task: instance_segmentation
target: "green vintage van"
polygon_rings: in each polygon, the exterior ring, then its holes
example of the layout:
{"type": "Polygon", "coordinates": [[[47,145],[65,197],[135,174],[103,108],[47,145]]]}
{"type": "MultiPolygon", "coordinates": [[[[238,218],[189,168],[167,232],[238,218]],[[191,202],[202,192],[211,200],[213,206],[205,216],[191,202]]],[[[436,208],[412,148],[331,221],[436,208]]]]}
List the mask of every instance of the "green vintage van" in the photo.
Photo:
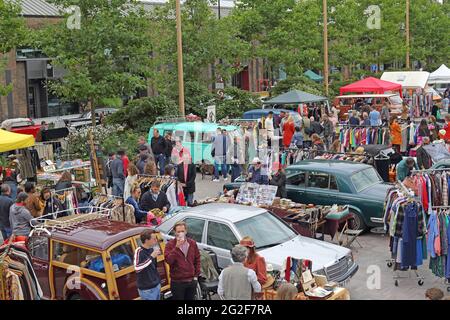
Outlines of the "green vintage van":
{"type": "Polygon", "coordinates": [[[165,122],[156,124],[149,129],[148,143],[151,144],[151,139],[153,136],[153,130],[156,129],[159,131],[160,135],[164,136],[168,132],[172,132],[174,138],[180,138],[184,147],[186,147],[190,152],[194,163],[200,165],[203,159],[206,164],[213,164],[214,160],[211,154],[212,144],[213,138],[216,134],[217,128],[226,129],[231,139],[234,139],[235,136],[240,137],[242,136],[240,129],[236,126],[226,125],[220,125],[213,123],[208,123],[197,121],[193,122],[165,122]]]}

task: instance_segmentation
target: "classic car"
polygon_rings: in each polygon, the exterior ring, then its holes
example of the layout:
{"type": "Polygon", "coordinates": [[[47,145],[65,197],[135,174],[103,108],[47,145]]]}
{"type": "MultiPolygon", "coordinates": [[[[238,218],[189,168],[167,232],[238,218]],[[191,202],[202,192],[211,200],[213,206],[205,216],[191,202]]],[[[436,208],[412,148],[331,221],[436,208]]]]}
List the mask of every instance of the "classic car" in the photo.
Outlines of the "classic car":
{"type": "MultiPolygon", "coordinates": [[[[26,243],[27,248],[31,254],[33,267],[39,281],[45,299],[70,300],[123,300],[140,299],[136,285],[136,275],[133,264],[134,250],[141,244],[139,235],[147,228],[142,226],[112,220],[94,213],[94,214],[77,215],[51,220],[47,226],[41,224],[36,226],[31,233],[26,243]]],[[[157,267],[161,277],[161,287],[162,297],[170,296],[169,285],[169,271],[167,266],[164,262],[164,243],[162,237],[158,234],[160,241],[161,255],[157,258],[158,262],[157,267]]]]}
{"type": "Polygon", "coordinates": [[[1,128],[9,131],[21,134],[25,134],[32,135],[36,138],[41,128],[41,125],[35,123],[32,119],[28,118],[13,118],[15,119],[10,119],[6,120],[1,123],[1,128]]]}
{"type": "MultiPolygon", "coordinates": [[[[383,181],[374,167],[365,164],[346,161],[332,160],[306,160],[297,163],[286,168],[287,182],[287,190],[288,198],[298,203],[322,205],[349,205],[349,210],[355,216],[350,228],[358,230],[379,226],[382,222],[384,202],[388,191],[393,185],[383,181]]],[[[224,187],[228,190],[239,188],[243,181],[225,184],[224,187]]]]}
{"type": "Polygon", "coordinates": [[[341,246],[302,236],[285,222],[274,214],[262,208],[234,204],[212,203],[191,208],[181,211],[164,222],[156,228],[166,240],[173,239],[174,235],[174,225],[179,221],[184,221],[187,226],[188,236],[196,241],[200,249],[212,251],[216,254],[219,268],[223,269],[232,263],[230,250],[245,236],[251,236],[255,242],[257,252],[265,258],[266,263],[271,264],[276,271],[281,271],[287,257],[294,257],[300,259],[307,259],[312,261],[312,271],[317,274],[325,275],[329,281],[334,281],[341,283],[348,281],[358,270],[358,265],[354,262],[351,250],[341,246]]]}
{"type": "MultiPolygon", "coordinates": [[[[64,120],[67,126],[69,126],[73,128],[79,128],[85,126],[90,126],[92,123],[91,115],[91,111],[86,111],[83,113],[78,117],[64,120]]],[[[113,113],[117,111],[119,109],[113,108],[99,108],[95,110],[96,119],[96,123],[99,124],[100,122],[100,116],[102,113],[106,116],[113,113]]]]}

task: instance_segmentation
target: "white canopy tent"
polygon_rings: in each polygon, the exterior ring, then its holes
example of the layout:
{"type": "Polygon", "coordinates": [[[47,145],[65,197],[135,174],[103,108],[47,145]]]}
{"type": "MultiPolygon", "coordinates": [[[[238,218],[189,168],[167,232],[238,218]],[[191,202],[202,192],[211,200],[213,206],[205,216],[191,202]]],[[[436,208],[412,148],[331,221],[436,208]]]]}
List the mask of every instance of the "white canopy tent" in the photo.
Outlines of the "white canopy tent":
{"type": "Polygon", "coordinates": [[[450,68],[449,68],[444,64],[442,64],[437,70],[430,74],[430,76],[428,82],[430,84],[446,83],[450,83],[450,68]]]}
{"type": "Polygon", "coordinates": [[[398,72],[384,72],[381,77],[381,80],[389,81],[394,83],[401,84],[403,89],[415,89],[419,88],[424,89],[428,81],[430,74],[429,72],[421,71],[400,71],[398,72]]]}

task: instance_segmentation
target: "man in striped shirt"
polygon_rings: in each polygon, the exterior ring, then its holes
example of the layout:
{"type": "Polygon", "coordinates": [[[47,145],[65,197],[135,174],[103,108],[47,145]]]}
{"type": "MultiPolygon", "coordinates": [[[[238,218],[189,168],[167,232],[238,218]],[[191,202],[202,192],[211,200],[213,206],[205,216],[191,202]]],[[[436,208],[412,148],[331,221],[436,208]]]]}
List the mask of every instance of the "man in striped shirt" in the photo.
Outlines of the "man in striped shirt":
{"type": "Polygon", "coordinates": [[[140,236],[142,245],[136,249],[134,256],[134,265],[137,276],[137,285],[139,294],[142,300],[160,300],[160,291],[161,287],[160,282],[160,277],[157,268],[157,258],[161,253],[156,234],[154,230],[145,230],[140,236]]]}

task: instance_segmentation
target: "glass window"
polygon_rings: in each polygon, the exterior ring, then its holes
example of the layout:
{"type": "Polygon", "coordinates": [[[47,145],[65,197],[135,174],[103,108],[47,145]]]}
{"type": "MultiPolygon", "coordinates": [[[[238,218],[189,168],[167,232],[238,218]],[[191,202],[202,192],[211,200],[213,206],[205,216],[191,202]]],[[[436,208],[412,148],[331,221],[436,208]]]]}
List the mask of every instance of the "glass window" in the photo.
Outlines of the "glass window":
{"type": "Polygon", "coordinates": [[[54,261],[62,262],[67,264],[89,269],[98,272],[105,272],[104,268],[103,259],[100,253],[70,245],[57,242],[53,241],[53,257],[54,261]]]}
{"type": "Polygon", "coordinates": [[[213,139],[214,135],[214,132],[204,132],[200,135],[202,136],[202,141],[200,142],[205,143],[211,143],[213,139]]]}
{"type": "Polygon", "coordinates": [[[226,225],[221,223],[213,222],[209,222],[208,225],[207,240],[207,244],[219,248],[227,250],[231,250],[234,246],[238,244],[239,242],[230,228],[226,225]]]}
{"type": "Polygon", "coordinates": [[[304,187],[305,185],[305,173],[303,172],[304,173],[295,174],[291,176],[288,176],[287,180],[287,184],[290,185],[304,187]]]}
{"type": "Polygon", "coordinates": [[[40,236],[34,236],[29,239],[28,244],[28,248],[31,255],[33,257],[43,260],[48,261],[48,238],[40,236]]]}
{"type": "Polygon", "coordinates": [[[110,253],[111,260],[113,267],[113,271],[117,272],[128,267],[133,265],[133,252],[134,254],[132,247],[131,242],[127,242],[111,250],[110,253]]]}
{"type": "MultiPolygon", "coordinates": [[[[205,220],[193,218],[188,218],[183,221],[186,223],[187,227],[187,236],[196,241],[197,242],[201,243],[202,241],[202,237],[204,228],[205,220]]],[[[175,231],[173,228],[172,231],[168,234],[175,237],[175,231]]]]}
{"type": "Polygon", "coordinates": [[[186,141],[189,142],[195,142],[195,132],[191,131],[189,132],[187,132],[186,137],[186,141]]]}
{"type": "Polygon", "coordinates": [[[330,185],[329,189],[336,190],[338,190],[337,181],[336,182],[336,177],[332,175],[330,175],[330,185]]]}
{"type": "Polygon", "coordinates": [[[309,173],[308,182],[308,187],[315,188],[328,189],[329,187],[329,175],[325,173],[317,172],[311,172],[309,173]]]}
{"type": "Polygon", "coordinates": [[[239,232],[242,237],[249,236],[254,240],[257,249],[260,249],[278,245],[290,240],[297,236],[297,234],[285,224],[269,212],[265,212],[244,220],[240,221],[235,224],[239,232]]]}
{"type": "Polygon", "coordinates": [[[382,180],[375,169],[371,167],[360,171],[355,173],[351,176],[351,180],[355,188],[356,192],[360,192],[373,185],[381,182],[382,180]]]}

